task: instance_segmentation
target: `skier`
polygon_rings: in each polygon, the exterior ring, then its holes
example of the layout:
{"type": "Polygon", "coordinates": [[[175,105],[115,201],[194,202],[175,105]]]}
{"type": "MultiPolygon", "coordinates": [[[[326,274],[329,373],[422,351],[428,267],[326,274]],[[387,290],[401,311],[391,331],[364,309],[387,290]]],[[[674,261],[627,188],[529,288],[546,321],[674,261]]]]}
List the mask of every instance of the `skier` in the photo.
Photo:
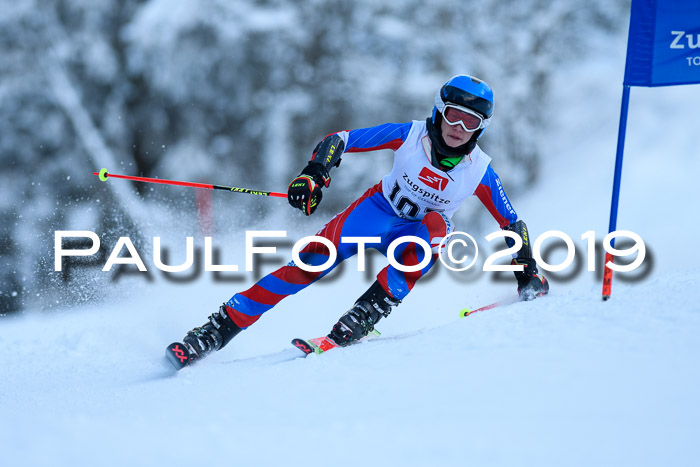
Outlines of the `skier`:
{"type": "MultiPolygon", "coordinates": [[[[307,165],[288,187],[288,202],[308,216],[314,213],[322,199],[322,189],[330,187],[330,169],[339,165],[341,154],[391,148],[395,153],[392,171],[343,211],[331,219],[316,235],[329,239],[336,247],[337,257],[332,266],[321,272],[308,272],[291,263],[264,277],[249,289],[236,294],[208,319],[207,323],[188,332],[183,341],[192,361],[220,349],[285,297],[298,292],[328,273],[343,260],[357,254],[358,244],[341,242],[341,237],[381,237],[381,244],[367,244],[385,254],[392,240],[408,235],[420,237],[432,246],[430,262],[418,272],[403,272],[388,264],[379,274],[376,280],[331,329],[328,338],[341,347],[362,338],[372,331],[376,323],[404,299],[420,277],[427,273],[436,261],[441,240],[452,231],[451,217],[469,196],[475,194],[502,228],[519,234],[524,243],[511,264],[524,266],[523,272],[515,272],[520,297],[527,301],[548,293],[548,282],[538,271],[531,249],[526,225],[517,215],[505,194],[498,177],[490,165],[491,158],[478,147],[477,141],[491,121],[494,105],[493,92],[486,83],[472,76],[458,75],[446,82],[437,92],[431,118],[407,123],[389,123],[374,127],[333,133],[319,143],[307,165]]],[[[405,266],[418,266],[424,260],[425,250],[414,243],[403,243],[393,252],[396,259],[405,266]]],[[[328,247],[320,243],[311,243],[302,250],[299,257],[306,264],[316,266],[325,263],[329,255],[328,247]]]]}

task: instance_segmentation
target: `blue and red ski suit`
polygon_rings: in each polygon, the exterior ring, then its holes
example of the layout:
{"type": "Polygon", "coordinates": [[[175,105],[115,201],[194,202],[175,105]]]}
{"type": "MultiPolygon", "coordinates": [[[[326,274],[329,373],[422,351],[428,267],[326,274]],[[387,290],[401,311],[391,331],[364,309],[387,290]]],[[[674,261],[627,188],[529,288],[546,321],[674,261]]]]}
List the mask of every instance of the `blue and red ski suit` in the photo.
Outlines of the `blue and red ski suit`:
{"type": "MultiPolygon", "coordinates": [[[[338,132],[345,143],[345,153],[374,151],[381,149],[392,149],[395,153],[393,170],[344,210],[331,219],[316,235],[329,239],[336,246],[337,258],[330,267],[320,272],[308,272],[298,267],[292,262],[265,276],[250,288],[233,296],[226,304],[227,311],[234,322],[241,328],[248,327],[284,298],[300,291],[327,274],[341,262],[357,253],[358,244],[341,242],[342,237],[381,237],[381,243],[366,244],[368,248],[375,248],[386,256],[388,247],[394,240],[404,236],[418,236],[432,246],[431,258],[425,267],[415,272],[402,272],[390,264],[379,272],[377,279],[386,292],[400,301],[407,295],[421,276],[428,272],[436,260],[440,242],[452,229],[450,218],[466,198],[476,195],[502,228],[516,221],[517,215],[504,192],[499,178],[490,165],[490,158],[478,146],[454,168],[447,172],[434,168],[431,163],[431,148],[425,121],[415,121],[407,123],[391,123],[369,128],[338,132]]],[[[403,242],[394,252],[395,259],[405,266],[416,266],[424,260],[425,250],[413,242],[403,242]]],[[[309,265],[317,266],[325,263],[329,256],[328,248],[320,243],[310,243],[299,254],[300,259],[309,265]]]]}

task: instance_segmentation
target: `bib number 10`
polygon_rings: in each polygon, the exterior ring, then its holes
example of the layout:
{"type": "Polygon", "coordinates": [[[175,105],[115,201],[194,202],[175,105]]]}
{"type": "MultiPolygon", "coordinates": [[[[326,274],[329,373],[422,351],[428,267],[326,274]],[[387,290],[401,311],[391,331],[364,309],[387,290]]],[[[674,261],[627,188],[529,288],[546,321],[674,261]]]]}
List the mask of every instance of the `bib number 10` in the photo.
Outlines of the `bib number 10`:
{"type": "MultiPolygon", "coordinates": [[[[393,189],[389,195],[389,199],[399,213],[409,218],[416,218],[420,212],[420,208],[418,204],[413,201],[406,195],[399,196],[401,189],[397,181],[395,183],[393,189]]],[[[433,209],[426,207],[424,209],[425,213],[432,211],[441,211],[443,210],[433,209]]]]}

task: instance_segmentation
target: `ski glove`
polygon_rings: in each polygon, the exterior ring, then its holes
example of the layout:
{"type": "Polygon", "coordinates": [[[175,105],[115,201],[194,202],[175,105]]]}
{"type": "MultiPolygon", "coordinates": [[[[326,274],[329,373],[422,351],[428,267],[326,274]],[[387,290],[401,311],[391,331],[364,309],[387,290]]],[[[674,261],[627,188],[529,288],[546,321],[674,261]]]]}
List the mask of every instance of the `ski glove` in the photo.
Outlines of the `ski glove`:
{"type": "Polygon", "coordinates": [[[322,164],[317,162],[310,161],[307,166],[290,184],[288,188],[288,198],[289,204],[293,207],[301,210],[305,215],[309,216],[314,213],[321,201],[322,197],[322,193],[321,189],[330,185],[330,177],[322,164]]]}
{"type": "Polygon", "coordinates": [[[531,300],[537,297],[541,297],[548,293],[549,289],[549,285],[547,279],[542,275],[538,274],[538,270],[534,258],[514,258],[511,263],[513,265],[523,265],[525,269],[521,272],[514,272],[518,285],[518,293],[522,300],[531,300]]]}

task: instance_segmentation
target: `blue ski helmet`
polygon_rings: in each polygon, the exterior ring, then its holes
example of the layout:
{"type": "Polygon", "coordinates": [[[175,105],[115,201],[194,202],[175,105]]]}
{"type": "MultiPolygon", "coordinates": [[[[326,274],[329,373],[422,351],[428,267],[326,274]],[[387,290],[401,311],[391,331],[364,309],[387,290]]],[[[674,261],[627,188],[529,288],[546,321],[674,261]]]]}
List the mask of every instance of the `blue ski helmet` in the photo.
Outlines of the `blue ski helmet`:
{"type": "Polygon", "coordinates": [[[493,91],[487,83],[475,77],[467,75],[458,75],[453,77],[444,84],[436,94],[434,106],[432,114],[432,124],[437,125],[438,116],[442,117],[442,113],[445,109],[445,105],[449,103],[469,109],[481,115],[483,119],[483,127],[479,132],[476,139],[478,139],[490,122],[492,116],[494,105],[493,91]]]}

